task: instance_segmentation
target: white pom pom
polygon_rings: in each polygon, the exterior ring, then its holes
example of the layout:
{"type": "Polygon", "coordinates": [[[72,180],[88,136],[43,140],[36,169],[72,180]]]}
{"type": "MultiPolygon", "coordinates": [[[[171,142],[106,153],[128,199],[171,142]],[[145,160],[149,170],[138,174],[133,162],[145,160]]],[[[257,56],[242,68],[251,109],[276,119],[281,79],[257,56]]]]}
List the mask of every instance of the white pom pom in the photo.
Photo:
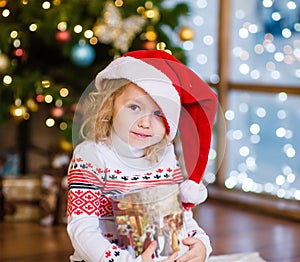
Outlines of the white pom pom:
{"type": "Polygon", "coordinates": [[[201,181],[199,184],[192,180],[186,180],[180,184],[179,188],[180,194],[180,198],[183,203],[189,203],[197,205],[205,201],[208,195],[206,187],[205,187],[201,181]]]}

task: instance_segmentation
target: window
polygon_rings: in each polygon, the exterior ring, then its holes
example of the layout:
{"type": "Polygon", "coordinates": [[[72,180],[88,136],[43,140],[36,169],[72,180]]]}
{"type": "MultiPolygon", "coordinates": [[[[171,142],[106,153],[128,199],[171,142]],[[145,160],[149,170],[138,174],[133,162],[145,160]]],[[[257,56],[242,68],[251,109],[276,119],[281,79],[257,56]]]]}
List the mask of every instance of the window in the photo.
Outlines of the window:
{"type": "Polygon", "coordinates": [[[274,195],[280,198],[296,199],[300,201],[300,167],[298,157],[300,150],[300,134],[298,130],[300,121],[299,96],[289,95],[283,92],[277,93],[262,93],[247,91],[234,91],[229,93],[229,109],[224,113],[228,123],[227,136],[227,168],[225,186],[230,189],[237,187],[246,192],[267,193],[274,195]]]}
{"type": "Polygon", "coordinates": [[[288,85],[292,86],[299,87],[300,77],[300,70],[299,66],[300,58],[300,0],[277,0],[273,1],[269,0],[241,1],[237,0],[233,0],[231,6],[231,31],[230,78],[232,82],[275,85],[279,87],[288,85]]]}
{"type": "Polygon", "coordinates": [[[271,196],[293,200],[300,200],[300,167],[298,162],[300,151],[300,136],[298,130],[300,126],[300,46],[300,0],[256,0],[252,1],[240,0],[216,1],[199,0],[194,2],[187,1],[191,7],[191,13],[188,23],[195,33],[195,38],[190,41],[183,42],[182,47],[186,50],[189,60],[189,66],[215,89],[219,96],[220,108],[212,143],[210,158],[205,176],[205,182],[220,185],[227,189],[238,189],[239,191],[271,196]],[[221,154],[225,148],[224,158],[221,154]]]}

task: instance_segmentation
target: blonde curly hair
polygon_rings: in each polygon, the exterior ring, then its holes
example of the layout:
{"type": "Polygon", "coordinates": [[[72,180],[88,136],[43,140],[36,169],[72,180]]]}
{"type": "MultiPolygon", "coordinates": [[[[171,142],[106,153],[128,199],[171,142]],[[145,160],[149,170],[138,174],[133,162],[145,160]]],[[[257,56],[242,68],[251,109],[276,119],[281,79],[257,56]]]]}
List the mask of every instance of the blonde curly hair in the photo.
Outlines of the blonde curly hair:
{"type": "MultiPolygon", "coordinates": [[[[131,83],[131,82],[125,79],[113,80],[103,80],[101,83],[101,88],[98,88],[97,91],[89,93],[89,97],[90,103],[89,114],[91,114],[83,123],[80,130],[80,133],[83,138],[89,140],[93,140],[97,142],[104,142],[109,145],[111,145],[111,135],[113,116],[113,110],[115,99],[122,94],[131,83]]],[[[164,138],[156,144],[148,147],[145,152],[145,157],[152,163],[158,162],[159,158],[159,155],[163,153],[166,147],[170,142],[166,133],[164,138]]]]}

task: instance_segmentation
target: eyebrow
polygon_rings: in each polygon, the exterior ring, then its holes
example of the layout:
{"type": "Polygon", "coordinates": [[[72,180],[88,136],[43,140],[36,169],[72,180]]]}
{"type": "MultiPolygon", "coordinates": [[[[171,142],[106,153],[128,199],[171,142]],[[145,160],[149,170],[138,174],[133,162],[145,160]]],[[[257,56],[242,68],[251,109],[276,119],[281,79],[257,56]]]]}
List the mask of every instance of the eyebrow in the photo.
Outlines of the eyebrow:
{"type": "Polygon", "coordinates": [[[129,99],[125,99],[125,103],[142,103],[137,100],[138,99],[133,98],[127,98],[129,99]]]}

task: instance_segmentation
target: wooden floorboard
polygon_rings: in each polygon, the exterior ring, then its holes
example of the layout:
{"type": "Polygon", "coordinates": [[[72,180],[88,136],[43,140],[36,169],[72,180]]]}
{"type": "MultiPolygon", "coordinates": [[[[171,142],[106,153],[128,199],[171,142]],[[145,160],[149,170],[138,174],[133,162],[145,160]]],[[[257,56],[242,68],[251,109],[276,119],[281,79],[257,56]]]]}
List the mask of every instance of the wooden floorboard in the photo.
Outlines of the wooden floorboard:
{"type": "MultiPolygon", "coordinates": [[[[264,215],[235,207],[231,205],[210,200],[194,210],[197,219],[201,225],[211,237],[214,255],[248,252],[259,252],[261,256],[267,261],[274,262],[300,262],[300,226],[298,222],[290,221],[279,218],[264,215]]],[[[72,252],[71,244],[66,233],[65,225],[49,227],[43,227],[35,223],[9,223],[5,222],[0,224],[0,261],[5,262],[33,262],[37,261],[50,262],[60,262],[69,261],[68,257],[72,252]]]]}
{"type": "Polygon", "coordinates": [[[287,220],[277,217],[266,215],[252,211],[248,209],[234,206],[223,202],[217,202],[209,201],[195,210],[195,214],[199,222],[210,237],[215,255],[246,252],[259,252],[262,258],[271,262],[300,262],[300,226],[299,222],[287,220]]]}

